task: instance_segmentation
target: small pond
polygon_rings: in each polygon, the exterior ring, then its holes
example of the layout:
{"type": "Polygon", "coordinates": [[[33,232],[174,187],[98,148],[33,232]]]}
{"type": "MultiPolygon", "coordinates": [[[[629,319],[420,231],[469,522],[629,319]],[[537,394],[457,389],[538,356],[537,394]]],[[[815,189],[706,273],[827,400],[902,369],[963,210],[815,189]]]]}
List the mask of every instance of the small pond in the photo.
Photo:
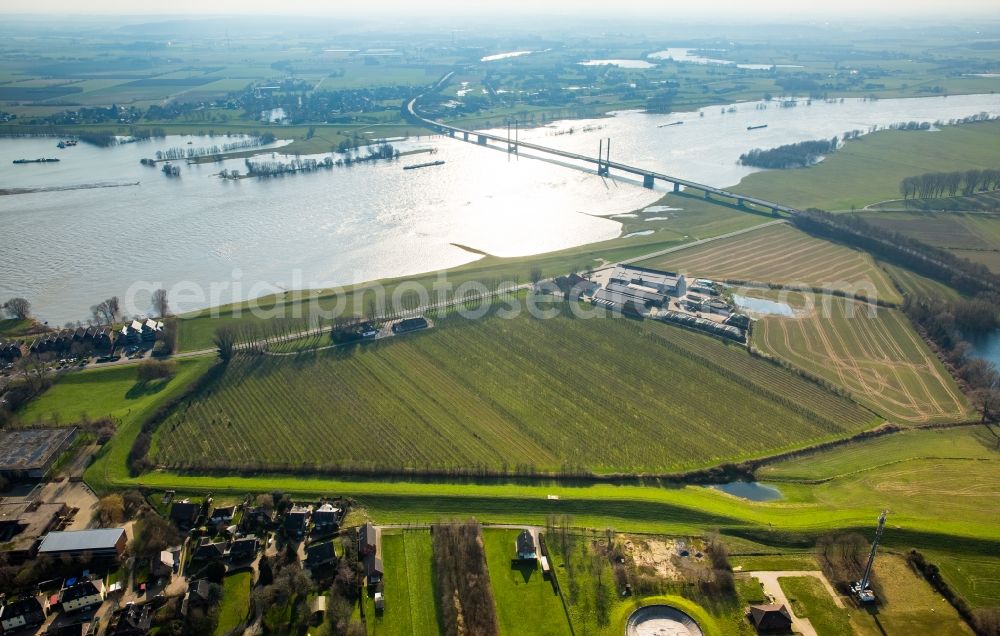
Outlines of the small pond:
{"type": "Polygon", "coordinates": [[[751,297],[744,296],[739,294],[733,294],[732,298],[734,302],[739,308],[756,314],[767,315],[773,315],[790,317],[794,317],[794,312],[790,306],[786,303],[751,297]]]}
{"type": "Polygon", "coordinates": [[[731,495],[752,501],[760,502],[777,500],[782,498],[781,491],[772,486],[762,484],[759,482],[735,481],[724,484],[712,485],[711,488],[725,492],[731,495]]]}

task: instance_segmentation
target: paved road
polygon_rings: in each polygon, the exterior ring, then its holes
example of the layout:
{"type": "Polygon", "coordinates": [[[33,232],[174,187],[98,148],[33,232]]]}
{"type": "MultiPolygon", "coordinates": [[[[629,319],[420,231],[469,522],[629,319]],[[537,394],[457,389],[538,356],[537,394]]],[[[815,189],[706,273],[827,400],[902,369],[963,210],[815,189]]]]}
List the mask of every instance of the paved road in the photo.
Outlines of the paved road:
{"type": "Polygon", "coordinates": [[[775,603],[783,604],[788,608],[793,620],[793,629],[804,636],[817,636],[817,632],[808,619],[796,617],[792,610],[792,606],[780,585],[778,579],[784,577],[812,577],[818,579],[826,589],[837,606],[843,610],[844,605],[842,600],[821,571],[753,571],[748,574],[759,580],[763,586],[765,593],[772,597],[775,603]]]}

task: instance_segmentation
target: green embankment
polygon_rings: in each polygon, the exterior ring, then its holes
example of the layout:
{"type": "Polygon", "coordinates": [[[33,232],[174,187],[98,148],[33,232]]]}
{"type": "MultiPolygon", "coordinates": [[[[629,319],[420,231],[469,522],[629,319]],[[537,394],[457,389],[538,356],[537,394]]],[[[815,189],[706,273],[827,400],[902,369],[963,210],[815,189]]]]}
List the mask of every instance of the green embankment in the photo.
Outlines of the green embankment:
{"type": "Polygon", "coordinates": [[[753,174],[745,178],[735,190],[802,209],[812,207],[830,210],[843,210],[900,198],[899,185],[903,178],[930,172],[947,172],[1000,165],[1000,122],[991,121],[946,127],[939,131],[881,131],[850,142],[817,165],[804,169],[768,171],[753,174]]]}
{"type": "Polygon", "coordinates": [[[453,471],[666,473],[758,456],[848,435],[875,424],[874,415],[774,364],[750,356],[743,348],[664,324],[608,317],[573,317],[571,310],[590,312],[594,309],[558,303],[559,318],[536,319],[524,312],[512,320],[496,315],[471,322],[459,317],[439,321],[433,330],[379,343],[297,356],[239,359],[232,362],[216,384],[174,414],[159,428],[151,455],[156,463],[182,469],[302,469],[453,471]]]}
{"type": "Polygon", "coordinates": [[[903,294],[917,297],[936,298],[947,300],[958,300],[963,295],[951,287],[939,282],[916,273],[904,268],[887,263],[881,262],[881,266],[898,287],[903,294]]]}

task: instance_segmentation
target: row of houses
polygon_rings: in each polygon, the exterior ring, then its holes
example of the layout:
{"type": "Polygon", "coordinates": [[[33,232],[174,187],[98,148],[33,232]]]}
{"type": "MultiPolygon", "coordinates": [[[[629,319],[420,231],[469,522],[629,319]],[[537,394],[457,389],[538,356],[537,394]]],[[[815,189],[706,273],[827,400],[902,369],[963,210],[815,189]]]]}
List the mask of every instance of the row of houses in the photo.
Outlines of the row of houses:
{"type": "MultiPolygon", "coordinates": [[[[97,632],[97,623],[93,618],[95,612],[105,601],[109,593],[102,580],[84,576],[64,580],[58,593],[48,597],[24,596],[8,599],[0,594],[0,634],[26,634],[43,626],[51,614],[59,614],[48,626],[46,634],[58,633],[91,634],[97,632]]],[[[103,633],[109,636],[142,636],[149,633],[152,623],[152,613],[150,604],[138,605],[130,603],[110,614],[107,626],[103,633]]]]}
{"type": "Polygon", "coordinates": [[[343,518],[344,510],[327,501],[316,507],[295,505],[285,513],[283,527],[288,537],[302,539],[307,533],[318,535],[337,531],[343,518]]]}
{"type": "Polygon", "coordinates": [[[81,327],[50,332],[42,334],[29,341],[22,339],[0,341],[0,360],[12,361],[32,353],[71,353],[75,344],[91,346],[96,350],[109,351],[115,347],[126,345],[138,345],[155,341],[157,335],[164,330],[164,323],[151,319],[130,321],[118,329],[97,326],[81,327]]]}
{"type": "MultiPolygon", "coordinates": [[[[231,540],[213,541],[207,537],[203,537],[200,543],[193,551],[191,557],[193,561],[224,561],[230,563],[241,563],[253,560],[260,548],[260,542],[254,534],[245,536],[235,536],[231,540]]],[[[164,575],[168,574],[176,568],[177,560],[173,552],[165,551],[161,556],[160,573],[164,575]]]]}

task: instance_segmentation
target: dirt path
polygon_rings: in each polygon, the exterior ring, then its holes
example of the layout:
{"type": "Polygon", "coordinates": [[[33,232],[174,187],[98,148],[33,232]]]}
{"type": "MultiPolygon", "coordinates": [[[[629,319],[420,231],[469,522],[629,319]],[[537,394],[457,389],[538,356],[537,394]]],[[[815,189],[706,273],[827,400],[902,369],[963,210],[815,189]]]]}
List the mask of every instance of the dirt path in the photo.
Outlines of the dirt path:
{"type": "Polygon", "coordinates": [[[793,622],[793,629],[804,636],[817,636],[817,632],[808,619],[796,617],[792,610],[792,606],[779,583],[779,578],[786,577],[813,577],[820,581],[830,595],[837,607],[843,609],[844,605],[842,600],[821,571],[754,571],[749,573],[750,576],[759,580],[764,588],[765,593],[772,597],[775,603],[784,604],[792,616],[793,622]]]}

